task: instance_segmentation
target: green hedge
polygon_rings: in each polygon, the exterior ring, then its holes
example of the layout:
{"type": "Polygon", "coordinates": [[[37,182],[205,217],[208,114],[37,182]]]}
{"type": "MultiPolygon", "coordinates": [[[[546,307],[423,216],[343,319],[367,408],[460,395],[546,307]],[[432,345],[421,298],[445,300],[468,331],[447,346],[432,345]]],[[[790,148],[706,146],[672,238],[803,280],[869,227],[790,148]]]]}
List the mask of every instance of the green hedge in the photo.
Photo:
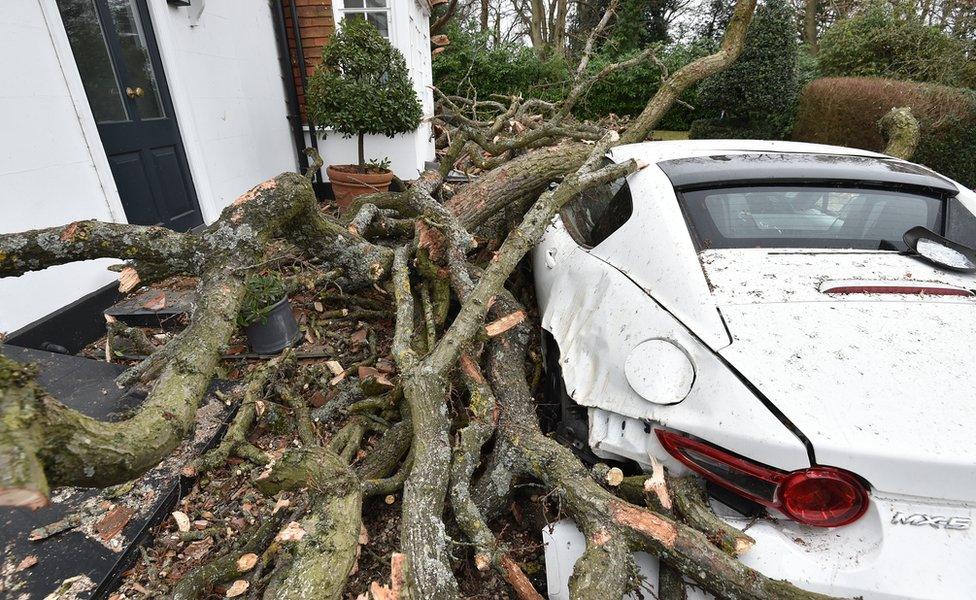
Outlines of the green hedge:
{"type": "Polygon", "coordinates": [[[838,145],[880,151],[885,145],[877,124],[881,117],[894,107],[910,107],[921,125],[921,139],[913,161],[923,164],[970,187],[976,186],[976,92],[968,89],[876,78],[821,78],[810,83],[801,91],[793,133],[794,140],[838,145]]]}

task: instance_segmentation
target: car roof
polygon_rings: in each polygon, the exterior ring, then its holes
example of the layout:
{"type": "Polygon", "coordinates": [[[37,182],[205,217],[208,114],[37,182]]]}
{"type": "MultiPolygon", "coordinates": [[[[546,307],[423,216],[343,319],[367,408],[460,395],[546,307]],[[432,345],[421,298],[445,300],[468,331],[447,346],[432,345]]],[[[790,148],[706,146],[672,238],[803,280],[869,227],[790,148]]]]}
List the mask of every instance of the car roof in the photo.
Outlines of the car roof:
{"type": "Polygon", "coordinates": [[[929,192],[954,194],[958,191],[952,183],[920,165],[901,161],[859,156],[811,153],[769,153],[723,154],[666,160],[658,163],[676,189],[683,190],[740,184],[810,184],[825,183],[858,186],[907,187],[929,192]]]}
{"type": "Polygon", "coordinates": [[[676,141],[646,142],[615,147],[610,154],[614,161],[632,159],[659,166],[677,188],[704,187],[734,183],[791,182],[797,183],[826,182],[889,186],[909,186],[944,193],[956,194],[959,189],[953,182],[922,166],[867,150],[809,143],[757,140],[684,140],[676,141]]]}
{"type": "Polygon", "coordinates": [[[614,160],[621,161],[633,158],[648,163],[655,163],[667,160],[714,154],[726,154],[768,152],[844,155],[891,159],[885,155],[872,151],[855,148],[797,142],[761,140],[676,140],[644,142],[613,147],[612,154],[614,160]]]}

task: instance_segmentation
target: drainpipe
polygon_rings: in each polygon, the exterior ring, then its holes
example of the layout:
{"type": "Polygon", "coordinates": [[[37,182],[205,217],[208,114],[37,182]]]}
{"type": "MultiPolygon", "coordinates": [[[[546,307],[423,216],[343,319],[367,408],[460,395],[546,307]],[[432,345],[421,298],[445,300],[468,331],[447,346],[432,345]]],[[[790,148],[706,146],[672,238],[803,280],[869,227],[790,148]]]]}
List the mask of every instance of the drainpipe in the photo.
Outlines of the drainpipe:
{"type": "MultiPolygon", "coordinates": [[[[299,65],[299,72],[303,90],[307,100],[308,81],[306,64],[301,33],[301,27],[298,13],[296,0],[290,0],[289,4],[291,17],[294,28],[297,61],[299,65]]],[[[307,118],[309,129],[309,138],[313,149],[318,153],[317,131],[316,126],[310,118],[307,118]]],[[[317,174],[319,183],[324,181],[322,177],[321,169],[317,169],[317,174]]]]}
{"type": "MultiPolygon", "coordinates": [[[[283,76],[288,106],[288,119],[292,132],[297,155],[299,171],[304,174],[308,169],[309,165],[308,158],[305,153],[306,145],[305,133],[302,120],[297,88],[293,76],[293,66],[289,49],[283,4],[284,0],[271,0],[271,6],[275,27],[275,35],[278,48],[280,65],[283,76]]],[[[292,9],[291,14],[295,28],[296,48],[300,64],[304,67],[304,54],[301,42],[300,27],[294,2],[290,4],[292,9]]],[[[318,150],[315,128],[310,122],[312,147],[318,150]]],[[[307,78],[304,68],[300,68],[301,78],[304,87],[307,78]]],[[[316,172],[319,183],[323,181],[321,169],[316,172]]]]}

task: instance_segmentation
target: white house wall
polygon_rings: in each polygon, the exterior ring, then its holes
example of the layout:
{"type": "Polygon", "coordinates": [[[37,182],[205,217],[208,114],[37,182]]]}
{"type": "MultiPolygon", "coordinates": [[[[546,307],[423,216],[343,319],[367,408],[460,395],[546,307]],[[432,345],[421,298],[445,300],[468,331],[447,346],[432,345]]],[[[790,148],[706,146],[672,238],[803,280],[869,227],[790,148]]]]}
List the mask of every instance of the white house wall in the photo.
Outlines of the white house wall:
{"type": "MultiPolygon", "coordinates": [[[[0,124],[0,233],[50,226],[82,219],[116,220],[122,215],[113,182],[100,179],[95,163],[105,158],[99,147],[91,150],[76,109],[69,80],[74,78],[83,108],[89,110],[73,62],[63,69],[39,0],[0,1],[0,124]]],[[[0,279],[0,332],[12,331],[87,294],[111,281],[114,277],[104,267],[114,261],[102,260],[55,267],[20,277],[0,279]]],[[[55,7],[56,26],[61,26],[55,7]]]]}
{"type": "Polygon", "coordinates": [[[287,118],[287,106],[271,10],[268,1],[195,0],[192,7],[175,7],[163,2],[149,2],[159,46],[204,219],[209,223],[239,195],[260,181],[296,167],[296,156],[287,118]]]}

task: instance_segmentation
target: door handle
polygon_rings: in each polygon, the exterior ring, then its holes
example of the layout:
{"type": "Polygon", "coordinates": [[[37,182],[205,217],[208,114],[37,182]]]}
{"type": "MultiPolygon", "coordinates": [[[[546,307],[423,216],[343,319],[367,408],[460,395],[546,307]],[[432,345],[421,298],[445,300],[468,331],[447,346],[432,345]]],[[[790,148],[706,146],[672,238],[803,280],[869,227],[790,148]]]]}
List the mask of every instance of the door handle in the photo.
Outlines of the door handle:
{"type": "Polygon", "coordinates": [[[128,87],[126,89],[126,93],[129,98],[134,99],[139,98],[143,96],[145,92],[144,92],[143,88],[139,87],[134,88],[128,87]]]}

